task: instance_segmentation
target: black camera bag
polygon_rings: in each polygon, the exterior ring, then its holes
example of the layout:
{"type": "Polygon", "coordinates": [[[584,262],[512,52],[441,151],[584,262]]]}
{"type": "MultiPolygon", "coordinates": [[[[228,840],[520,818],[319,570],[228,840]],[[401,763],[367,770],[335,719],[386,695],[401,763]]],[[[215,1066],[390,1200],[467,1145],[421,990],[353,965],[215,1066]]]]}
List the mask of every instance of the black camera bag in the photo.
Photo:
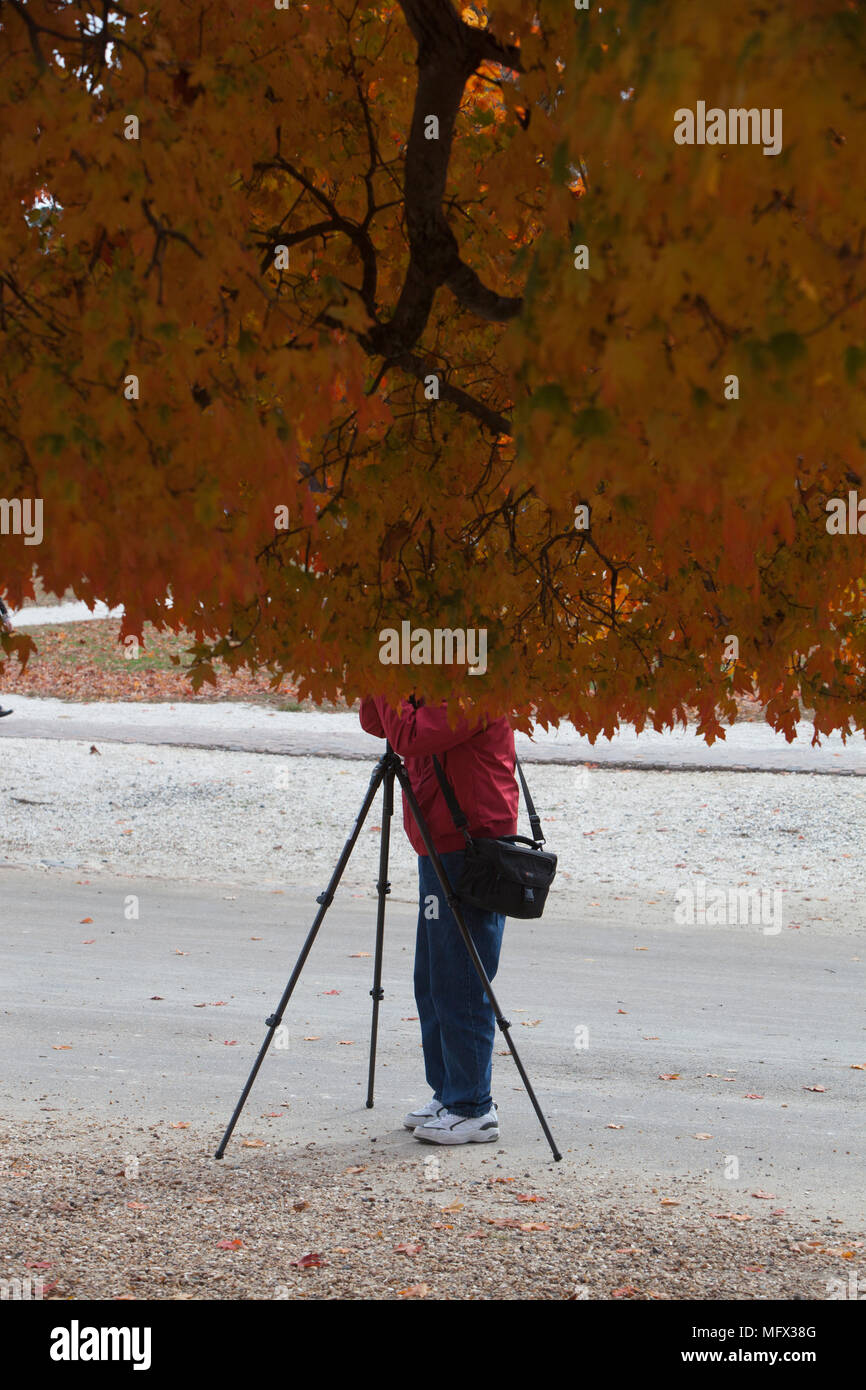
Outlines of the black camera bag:
{"type": "Polygon", "coordinates": [[[545,841],[540,824],[519,760],[515,759],[534,839],[518,835],[497,838],[473,837],[467,832],[468,821],[435,754],[433,760],[438,780],[456,828],[462,831],[466,840],[464,865],[455,891],[460,902],[485,910],[520,919],[536,919],[541,917],[549,889],[556,872],[557,856],[541,848],[545,841]]]}

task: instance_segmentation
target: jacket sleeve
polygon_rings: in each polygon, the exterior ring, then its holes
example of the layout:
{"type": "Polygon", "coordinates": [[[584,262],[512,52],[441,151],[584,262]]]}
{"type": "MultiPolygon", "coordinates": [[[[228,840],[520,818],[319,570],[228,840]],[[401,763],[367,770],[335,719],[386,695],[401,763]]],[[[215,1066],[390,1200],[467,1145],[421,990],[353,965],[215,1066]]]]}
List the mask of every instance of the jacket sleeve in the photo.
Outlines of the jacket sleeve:
{"type": "MultiPolygon", "coordinates": [[[[403,701],[399,713],[390,708],[385,697],[375,697],[372,701],[384,734],[398,755],[409,758],[445,752],[466,741],[485,726],[481,721],[471,725],[463,718],[453,729],[448,722],[447,702],[431,707],[424,705],[417,709],[408,701],[403,701]]],[[[365,724],[368,731],[374,732],[365,724]]]]}
{"type": "Polygon", "coordinates": [[[382,738],[386,737],[375,702],[371,697],[364,697],[361,702],[359,717],[362,728],[372,735],[382,738]]]}

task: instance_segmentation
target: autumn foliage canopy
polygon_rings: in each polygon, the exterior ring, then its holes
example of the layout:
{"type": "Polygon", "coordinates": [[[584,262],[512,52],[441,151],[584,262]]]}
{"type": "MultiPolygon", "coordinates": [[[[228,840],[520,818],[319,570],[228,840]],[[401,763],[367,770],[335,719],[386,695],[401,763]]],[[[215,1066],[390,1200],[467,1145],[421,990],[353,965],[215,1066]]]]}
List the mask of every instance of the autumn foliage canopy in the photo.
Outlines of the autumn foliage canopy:
{"type": "Polygon", "coordinates": [[[300,677],[303,696],[458,692],[489,713],[569,719],[591,735],[627,720],[663,727],[694,706],[710,740],[733,715],[736,693],[755,691],[773,726],[791,734],[802,706],[814,711],[816,731],[866,729],[866,326],[866,24],[859,0],[609,2],[583,11],[570,0],[507,0],[462,6],[451,1],[201,0],[3,0],[0,4],[0,499],[42,498],[45,536],[37,547],[8,525],[0,540],[0,588],[14,605],[30,592],[34,566],[49,589],[125,605],[125,633],[139,633],[145,620],[194,632],[194,678],[207,678],[212,655],[300,677]],[[407,620],[417,627],[487,630],[487,672],[380,663],[380,633],[407,620]],[[779,113],[782,146],[675,141],[676,113],[699,107],[779,113]],[[856,524],[827,528],[833,498],[856,524]]]}

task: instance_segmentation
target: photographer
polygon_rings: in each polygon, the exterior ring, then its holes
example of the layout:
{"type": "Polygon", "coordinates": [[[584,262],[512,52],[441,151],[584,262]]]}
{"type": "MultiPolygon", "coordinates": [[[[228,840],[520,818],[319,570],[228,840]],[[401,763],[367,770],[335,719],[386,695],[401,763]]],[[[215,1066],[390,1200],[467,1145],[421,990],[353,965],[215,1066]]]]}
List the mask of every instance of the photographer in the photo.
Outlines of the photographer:
{"type": "MultiPolygon", "coordinates": [[[[427,1080],[433,1093],[431,1101],[407,1115],[403,1123],[423,1142],[449,1145],[498,1140],[500,1132],[497,1113],[490,1094],[495,1017],[443,893],[404,794],[404,828],[418,856],[420,900],[414,978],[427,1080]]],[[[411,785],[452,888],[457,882],[464,862],[464,837],[455,827],[436,774],[432,756],[436,754],[466,816],[472,837],[497,837],[516,834],[518,802],[513,731],[507,718],[470,724],[464,719],[451,728],[446,703],[430,708],[410,697],[396,712],[383,697],[367,698],[361,702],[360,721],[366,732],[388,740],[395,752],[403,758],[411,785]]],[[[502,914],[464,906],[464,920],[491,982],[497,972],[505,919],[502,914]]]]}

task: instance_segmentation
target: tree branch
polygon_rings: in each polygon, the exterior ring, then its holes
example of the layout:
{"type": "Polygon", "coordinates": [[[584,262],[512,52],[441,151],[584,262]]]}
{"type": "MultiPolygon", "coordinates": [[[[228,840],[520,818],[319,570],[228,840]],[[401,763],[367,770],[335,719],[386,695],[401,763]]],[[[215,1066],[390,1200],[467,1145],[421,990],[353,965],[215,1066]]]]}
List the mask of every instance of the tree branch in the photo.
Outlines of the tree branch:
{"type": "Polygon", "coordinates": [[[459,18],[450,0],[398,0],[418,46],[418,82],[406,157],[404,191],[410,258],[402,291],[390,322],[376,326],[369,335],[372,346],[384,356],[396,360],[413,348],[426,327],[437,288],[445,284],[464,307],[490,322],[504,322],[520,313],[522,300],[499,295],[485,286],[475,272],[462,262],[456,240],[442,208],[456,120],[467,80],[483,60],[504,61],[512,53],[487,30],[473,28],[459,18]],[[439,125],[431,138],[431,116],[439,125]]]}

